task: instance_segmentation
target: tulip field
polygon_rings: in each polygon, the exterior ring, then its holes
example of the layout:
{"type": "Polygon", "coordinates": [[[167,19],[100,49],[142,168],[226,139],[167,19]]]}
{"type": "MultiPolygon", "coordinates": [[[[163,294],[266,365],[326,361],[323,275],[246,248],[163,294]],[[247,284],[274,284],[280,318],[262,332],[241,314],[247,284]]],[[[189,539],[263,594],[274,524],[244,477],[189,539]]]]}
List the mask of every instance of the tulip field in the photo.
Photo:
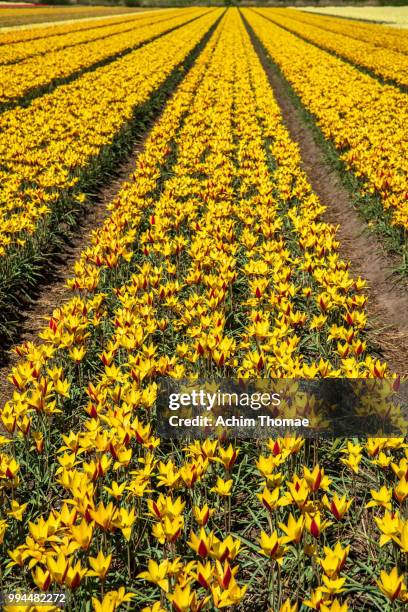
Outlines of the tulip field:
{"type": "Polygon", "coordinates": [[[0,499],[0,605],[6,611],[139,612],[260,611],[276,612],[406,610],[408,603],[408,437],[307,438],[297,435],[258,439],[215,437],[171,441],[158,435],[156,405],[161,379],[340,378],[386,379],[397,386],[408,370],[397,371],[371,339],[379,320],[371,320],[369,284],[344,256],[337,226],[327,218],[332,202],[320,199],[304,166],[300,148],[288,128],[266,67],[278,74],[353,183],[362,203],[371,202],[371,221],[397,236],[399,255],[406,256],[408,220],[408,143],[407,138],[408,32],[368,24],[286,9],[193,7],[121,14],[102,19],[0,33],[0,339],[0,499]],[[119,186],[108,195],[103,216],[85,238],[67,278],[51,281],[65,287],[60,302],[51,303],[40,334],[19,334],[19,308],[29,302],[32,314],[54,257],[64,258],[64,234],[75,237],[84,217],[92,218],[102,190],[119,176],[119,186]],[[123,179],[117,169],[131,157],[131,169],[123,179]]]}

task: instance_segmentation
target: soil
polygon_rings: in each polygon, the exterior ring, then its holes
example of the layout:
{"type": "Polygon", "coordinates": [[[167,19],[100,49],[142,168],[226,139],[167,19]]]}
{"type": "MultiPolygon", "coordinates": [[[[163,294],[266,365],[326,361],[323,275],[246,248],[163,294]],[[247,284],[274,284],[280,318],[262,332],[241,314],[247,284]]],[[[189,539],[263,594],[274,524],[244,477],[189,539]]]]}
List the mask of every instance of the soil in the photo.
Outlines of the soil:
{"type": "Polygon", "coordinates": [[[272,66],[261,44],[250,33],[252,41],[270,81],[276,99],[280,107],[284,123],[289,131],[291,138],[298,144],[302,159],[302,166],[313,189],[327,209],[324,215],[324,220],[338,227],[337,237],[340,242],[339,252],[343,259],[350,262],[350,272],[355,277],[360,276],[368,282],[368,299],[367,312],[370,323],[369,336],[371,343],[393,371],[403,375],[408,374],[408,287],[407,280],[396,275],[394,271],[398,267],[398,263],[394,257],[386,253],[382,245],[368,230],[366,222],[362,219],[353,205],[352,197],[344,185],[338,172],[331,164],[312,130],[291,98],[288,87],[283,78],[272,66]]]}

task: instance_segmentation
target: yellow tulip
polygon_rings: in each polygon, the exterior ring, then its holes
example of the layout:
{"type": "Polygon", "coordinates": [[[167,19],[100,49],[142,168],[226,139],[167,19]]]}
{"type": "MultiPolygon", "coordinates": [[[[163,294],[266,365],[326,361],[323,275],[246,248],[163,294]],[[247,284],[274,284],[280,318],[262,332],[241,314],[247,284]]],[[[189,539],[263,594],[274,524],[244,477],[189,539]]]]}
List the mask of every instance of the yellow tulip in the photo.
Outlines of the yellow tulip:
{"type": "Polygon", "coordinates": [[[380,589],[392,602],[401,597],[404,596],[407,590],[403,577],[399,575],[397,567],[394,567],[388,575],[386,571],[382,570],[380,574],[380,578],[377,582],[380,589]]]}
{"type": "Polygon", "coordinates": [[[109,554],[105,557],[101,550],[98,553],[97,557],[89,557],[88,560],[92,570],[88,570],[87,575],[90,576],[96,576],[102,581],[104,581],[110,566],[112,558],[112,554],[109,554]]]}

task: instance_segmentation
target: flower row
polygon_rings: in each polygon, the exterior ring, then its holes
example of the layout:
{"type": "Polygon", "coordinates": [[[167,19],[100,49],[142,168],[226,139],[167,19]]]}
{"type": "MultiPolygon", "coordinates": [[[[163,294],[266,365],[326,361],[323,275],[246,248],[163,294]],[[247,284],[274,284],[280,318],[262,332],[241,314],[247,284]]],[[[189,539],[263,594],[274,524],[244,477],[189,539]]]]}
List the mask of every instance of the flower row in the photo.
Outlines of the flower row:
{"type": "Polygon", "coordinates": [[[325,29],[325,21],[310,23],[307,16],[305,21],[297,13],[292,16],[292,12],[284,13],[273,10],[263,10],[261,13],[276,24],[283,27],[322,48],[328,50],[360,67],[365,68],[382,78],[404,86],[408,86],[408,56],[396,49],[389,49],[371,41],[361,41],[345,33],[329,31],[325,29]]]}
{"type": "MultiPolygon", "coordinates": [[[[34,101],[26,108],[15,109],[2,114],[3,130],[0,139],[0,150],[3,162],[0,174],[2,180],[0,212],[1,227],[0,236],[0,257],[6,254],[9,248],[23,245],[28,235],[34,233],[39,222],[43,219],[70,194],[75,194],[81,204],[85,198],[78,188],[83,175],[90,171],[100,155],[113,141],[116,135],[131,121],[136,109],[147,101],[195,47],[220,15],[220,10],[211,12],[204,11],[201,17],[108,65],[86,74],[69,84],[64,85],[34,101]]],[[[151,35],[167,25],[148,26],[151,35]]],[[[187,18],[181,17],[180,24],[187,18]]]]}
{"type": "Polygon", "coordinates": [[[352,66],[277,26],[256,11],[244,10],[245,17],[273,60],[277,64],[305,107],[312,113],[326,138],[333,143],[345,163],[364,183],[362,192],[378,196],[384,208],[391,212],[393,223],[408,228],[407,174],[408,170],[404,133],[407,120],[406,96],[394,87],[382,85],[352,66]]]}
{"type": "Polygon", "coordinates": [[[161,35],[168,30],[181,26],[188,21],[205,13],[205,11],[192,9],[181,13],[173,14],[154,13],[147,18],[138,20],[118,26],[110,26],[109,31],[99,35],[94,39],[86,40],[80,44],[70,44],[68,39],[62,48],[55,50],[45,50],[40,56],[35,55],[15,64],[0,66],[0,78],[2,85],[0,96],[0,104],[27,96],[32,91],[53,83],[53,81],[67,78],[71,75],[107,58],[118,55],[137,47],[153,38],[161,35]]]}
{"type": "Polygon", "coordinates": [[[345,35],[355,39],[370,43],[378,47],[384,47],[399,52],[408,53],[408,35],[404,30],[392,27],[388,27],[383,23],[380,25],[362,21],[344,19],[322,14],[316,15],[310,12],[301,11],[292,11],[290,14],[294,19],[303,21],[307,23],[321,27],[328,31],[345,35]]]}
{"type": "MultiPolygon", "coordinates": [[[[110,18],[116,14],[119,17],[134,12],[139,9],[132,9],[121,7],[86,7],[74,6],[55,7],[49,6],[41,8],[37,6],[28,8],[14,6],[11,8],[2,8],[1,15],[1,25],[13,27],[20,25],[28,25],[31,33],[31,26],[37,24],[52,23],[83,18],[88,19],[96,19],[102,17],[110,18]]],[[[14,37],[22,34],[21,32],[12,30],[10,35],[14,41],[14,37]]],[[[53,28],[58,26],[52,25],[53,28]]]]}
{"type": "MultiPolygon", "coordinates": [[[[24,30],[24,37],[21,41],[19,36],[14,33],[12,38],[9,34],[0,38],[0,64],[16,63],[32,56],[53,52],[67,47],[89,42],[126,30],[154,21],[161,14],[160,13],[136,14],[125,17],[108,19],[89,23],[70,24],[58,27],[49,27],[41,31],[35,30],[24,30]]],[[[171,16],[174,11],[169,11],[166,15],[171,16]]],[[[161,13],[162,17],[167,13],[161,13]]]]}

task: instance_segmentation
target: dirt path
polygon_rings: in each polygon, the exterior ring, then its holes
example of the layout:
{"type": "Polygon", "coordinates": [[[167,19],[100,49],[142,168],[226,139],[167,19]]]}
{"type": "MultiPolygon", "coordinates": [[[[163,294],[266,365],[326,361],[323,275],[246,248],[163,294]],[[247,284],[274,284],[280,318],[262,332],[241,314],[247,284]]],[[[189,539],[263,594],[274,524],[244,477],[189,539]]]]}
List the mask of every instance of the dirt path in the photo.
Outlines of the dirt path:
{"type": "Polygon", "coordinates": [[[288,92],[288,88],[281,75],[272,66],[259,42],[251,36],[252,40],[271,83],[276,99],[280,106],[284,122],[293,140],[298,143],[302,158],[302,165],[315,192],[327,207],[324,220],[339,226],[337,236],[340,242],[340,253],[343,259],[351,262],[351,272],[355,277],[360,276],[368,281],[368,304],[367,309],[371,327],[369,331],[371,342],[393,370],[401,374],[408,374],[408,283],[392,274],[398,263],[385,252],[380,242],[368,232],[366,223],[354,208],[350,194],[343,184],[337,170],[332,167],[320,145],[316,141],[312,128],[307,125],[300,111],[295,105],[288,92]]]}

